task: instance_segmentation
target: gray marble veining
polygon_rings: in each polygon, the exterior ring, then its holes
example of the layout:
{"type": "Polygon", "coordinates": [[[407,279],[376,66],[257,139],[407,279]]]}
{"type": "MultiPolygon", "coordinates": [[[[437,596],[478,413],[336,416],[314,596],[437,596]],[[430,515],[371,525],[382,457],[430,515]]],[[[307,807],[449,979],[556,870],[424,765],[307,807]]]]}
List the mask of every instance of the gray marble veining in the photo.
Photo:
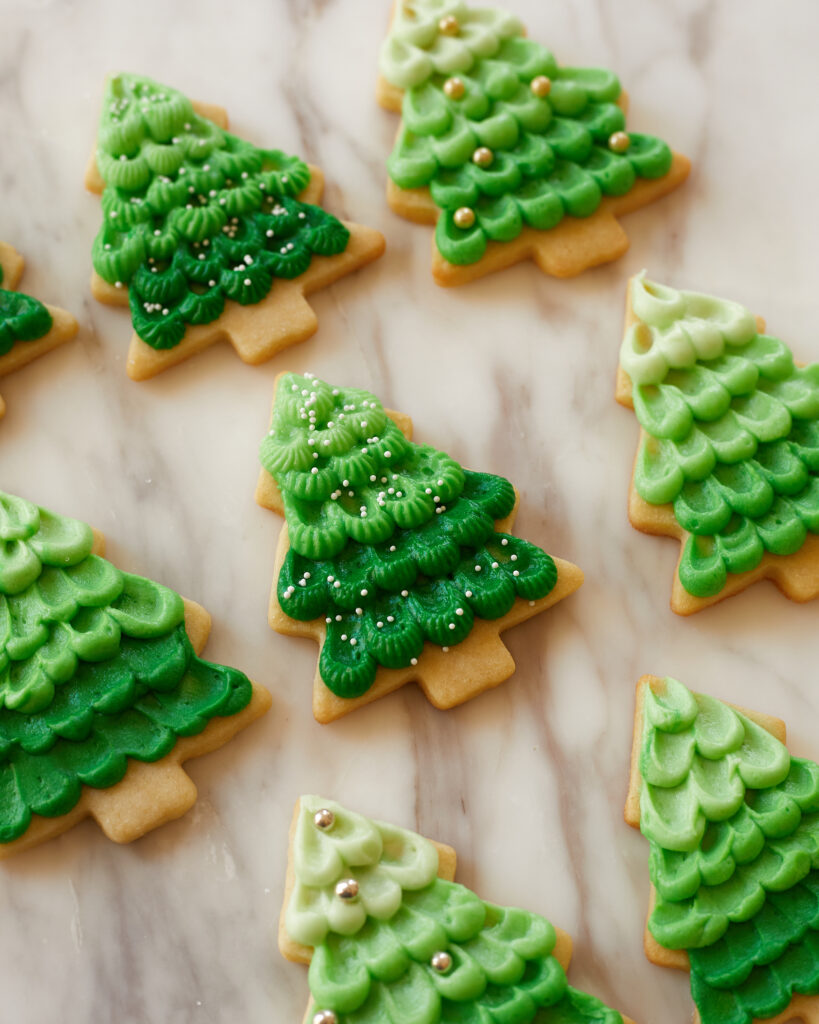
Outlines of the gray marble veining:
{"type": "Polygon", "coordinates": [[[619,263],[561,283],[525,265],[463,290],[441,291],[429,275],[430,230],[399,220],[385,207],[383,164],[398,122],[373,102],[376,56],[387,18],[387,0],[245,0],[243,4],[0,0],[0,235],[28,258],[25,289],[75,312],[82,324],[79,339],[1,383],[9,411],[0,425],[1,485],[105,530],[112,559],[203,602],[215,618],[208,655],[240,666],[275,694],[272,713],[223,750],[190,765],[201,796],[192,813],[129,847],[117,848],[88,823],[46,847],[0,866],[0,1017],[20,1024],[300,1022],[307,995],[306,971],[278,958],[276,936],[291,805],[300,792],[318,791],[453,844],[460,852],[460,879],[493,901],[540,910],[577,940],[572,978],[644,1024],[685,1024],[691,1015],[686,977],[645,962],[641,936],[647,897],[647,846],[622,820],[631,730],[633,684],[643,671],[674,674],[691,686],[787,718],[795,751],[816,757],[816,606],[794,607],[767,583],[687,621],[667,609],[677,544],[633,532],[624,515],[636,421],[612,399],[626,277],[645,265],[658,280],[733,297],[761,313],[804,361],[819,358],[815,326],[819,205],[815,185],[818,6],[808,0],[774,4],[759,0],[579,0],[559,5],[509,0],[536,38],[548,43],[562,62],[613,67],[631,95],[630,126],[661,134],[696,161],[692,180],[673,196],[626,219],[632,249],[619,263]],[[519,669],[509,683],[458,710],[439,714],[411,687],[328,728],[314,724],[309,710],[316,646],[271,634],[265,611],[279,520],[253,505],[257,442],[266,427],[273,377],[286,367],[372,388],[391,406],[413,414],[418,437],[450,451],[466,465],[508,474],[523,495],[516,531],[583,566],[588,581],[577,595],[507,635],[519,669]],[[315,338],[254,370],[222,345],[145,385],[125,378],[128,314],[98,306],[88,295],[89,249],[99,223],[99,201],[81,189],[106,71],[141,71],[228,109],[234,127],[253,141],[302,154],[326,170],[328,209],[384,231],[389,251],[378,264],[312,298],[322,326],[315,338]]]}

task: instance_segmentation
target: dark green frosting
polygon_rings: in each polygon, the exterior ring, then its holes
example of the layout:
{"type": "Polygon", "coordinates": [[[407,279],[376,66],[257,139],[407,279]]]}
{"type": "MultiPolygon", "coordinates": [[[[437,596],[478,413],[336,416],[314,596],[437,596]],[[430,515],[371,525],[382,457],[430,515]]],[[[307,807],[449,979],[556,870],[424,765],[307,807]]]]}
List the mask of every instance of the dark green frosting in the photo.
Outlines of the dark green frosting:
{"type": "Polygon", "coordinates": [[[333,255],[346,249],[350,233],[338,220],[319,207],[296,200],[311,178],[305,162],[276,150],[259,149],[195,113],[190,100],[177,91],[139,76],[119,75],[108,80],[98,136],[97,164],[105,185],[102,200],[104,221],[91,250],[94,268],[107,283],[127,287],[135,332],[154,349],[174,348],[181,341],[187,325],[207,324],[220,316],[228,299],[244,305],[256,304],[268,294],[276,278],[295,278],[306,271],[314,255],[333,255]]]}
{"type": "Polygon", "coordinates": [[[212,717],[234,715],[249,703],[252,685],[240,671],[198,659],[185,632],[183,602],[177,594],[150,580],[120,572],[111,563],[91,553],[93,534],[85,524],[49,513],[20,498],[0,493],[0,842],[10,842],[25,833],[33,813],[52,818],[69,812],[79,800],[83,785],[106,789],[122,779],[130,759],[153,762],[169,753],[179,737],[199,734],[212,717]]]}
{"type": "MultiPolygon", "coordinates": [[[[40,339],[50,331],[53,322],[51,315],[46,307],[36,299],[24,294],[0,288],[0,356],[7,354],[15,343],[40,339]]],[[[3,280],[3,269],[0,265],[0,285],[3,280]]]]}
{"type": "Polygon", "coordinates": [[[445,453],[406,440],[377,398],[365,390],[333,388],[311,376],[289,374],[279,381],[270,432],[261,444],[260,461],[281,487],[290,545],[277,582],[278,603],[289,616],[303,622],[325,617],[326,635],[320,658],[320,672],[326,686],[341,697],[358,697],[372,686],[378,666],[401,668],[413,664],[427,641],[442,647],[453,646],[468,637],[476,619],[500,619],[519,597],[533,602],[552,591],[558,576],[553,558],[527,541],[496,531],[494,522],[508,516],[515,504],[514,487],[502,477],[466,471],[445,453]]]}

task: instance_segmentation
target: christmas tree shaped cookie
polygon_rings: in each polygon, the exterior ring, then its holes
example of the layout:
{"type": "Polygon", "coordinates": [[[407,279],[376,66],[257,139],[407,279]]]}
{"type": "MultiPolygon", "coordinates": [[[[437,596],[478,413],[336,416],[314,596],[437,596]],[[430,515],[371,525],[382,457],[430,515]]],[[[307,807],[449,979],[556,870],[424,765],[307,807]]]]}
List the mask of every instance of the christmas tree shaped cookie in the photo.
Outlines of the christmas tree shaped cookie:
{"type": "Polygon", "coordinates": [[[672,609],[688,615],[731,595],[761,579],[771,579],[794,601],[808,601],[819,594],[819,363],[800,368],[784,343],[763,333],[764,326],[739,304],[655,284],[640,276],[630,281],[626,333],[621,349],[617,399],[635,410],[642,429],[634,470],[629,512],[632,525],[645,532],[679,538],[682,548],[672,594],[672,609]]]}
{"type": "Polygon", "coordinates": [[[565,974],[571,954],[571,939],[536,913],[489,904],[455,881],[455,851],[411,832],[361,816],[325,799],[306,795],[297,804],[292,826],[286,893],[280,921],[279,944],[285,958],[308,964],[311,999],[303,1024],[467,1024],[627,1024],[627,1019],[595,998],[570,987],[565,974]]]}
{"type": "Polygon", "coordinates": [[[382,255],[385,240],[376,230],[341,222],[317,205],[324,187],[321,171],[277,150],[261,149],[229,133],[224,109],[193,103],[181,93],[143,77],[121,74],[107,80],[96,151],[86,176],[86,188],[102,195],[103,222],[93,246],[92,292],[103,303],[129,305],[134,329],[128,361],[128,374],[137,381],[149,378],[220,340],[228,340],[246,363],[260,364],[284,347],[310,337],[317,328],[317,319],[304,297],[382,255]]]}
{"type": "MultiPolygon", "coordinates": [[[[77,335],[78,325],[73,316],[59,308],[48,306],[29,296],[16,291],[23,273],[24,261],[17,251],[6,243],[0,242],[0,377],[10,373],[77,335]]],[[[0,396],[0,417],[5,413],[5,403],[0,396]]]]}
{"type": "Polygon", "coordinates": [[[211,626],[206,610],[159,584],[118,570],[102,557],[102,538],[83,523],[53,514],[25,500],[0,491],[0,858],[65,832],[84,818],[93,816],[110,839],[125,843],[186,812],[196,799],[196,788],[179,764],[221,746],[269,707],[269,694],[237,670],[199,659],[211,626]]]}
{"type": "Polygon", "coordinates": [[[819,1021],[819,764],[790,756],[785,745],[785,723],[770,717],[736,709],[713,698],[692,693],[676,680],[645,676],[638,685],[630,788],[625,820],[643,832],[650,844],[649,869],[653,891],[645,941],[647,957],[657,964],[691,970],[691,991],[701,1024],[751,1024],[757,1022],[819,1021]]]}
{"type": "Polygon", "coordinates": [[[286,374],[278,378],[270,430],[259,448],[263,468],[256,501],[284,515],[286,522],[279,543],[269,619],[277,632],[315,638],[322,646],[313,691],[313,714],[326,723],[411,681],[418,682],[431,702],[439,708],[450,708],[507,679],[515,668],[499,633],[541,612],[578,588],[584,578],[578,568],[509,533],[518,503],[514,487],[502,477],[465,470],[446,453],[410,441],[410,418],[385,410],[377,397],[361,389],[332,387],[310,375],[286,374]]]}
{"type": "Polygon", "coordinates": [[[402,114],[401,128],[388,163],[388,202],[395,212],[413,221],[434,225],[433,276],[440,285],[458,285],[527,259],[533,259],[543,272],[564,278],[623,255],[629,242],[617,218],[671,192],[688,177],[690,162],[655,137],[626,131],[626,98],[615,75],[603,69],[560,67],[547,47],[526,37],[519,19],[499,8],[469,7],[460,0],[396,0],[391,27],[381,52],[378,97],[382,106],[402,114]]]}

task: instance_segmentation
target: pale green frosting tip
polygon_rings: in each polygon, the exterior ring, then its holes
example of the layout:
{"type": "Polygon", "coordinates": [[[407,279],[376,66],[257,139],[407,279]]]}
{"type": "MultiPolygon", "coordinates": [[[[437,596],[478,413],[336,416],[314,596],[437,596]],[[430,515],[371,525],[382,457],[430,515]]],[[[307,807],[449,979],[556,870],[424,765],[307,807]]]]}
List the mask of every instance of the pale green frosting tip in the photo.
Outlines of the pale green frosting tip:
{"type": "Polygon", "coordinates": [[[736,813],[744,802],[746,789],[762,789],[777,785],[787,777],[790,766],[790,756],[785,746],[767,731],[731,707],[713,698],[692,693],[676,680],[666,679],[659,695],[647,685],[644,697],[643,729],[639,765],[643,783],[640,796],[641,830],[652,841],[669,850],[686,851],[695,849],[702,839],[708,821],[722,821],[736,813]]]}
{"type": "Polygon", "coordinates": [[[285,914],[286,931],[292,940],[307,946],[317,946],[330,932],[350,936],[359,931],[369,918],[388,920],[401,908],[403,892],[423,889],[432,884],[438,873],[438,854],[435,845],[418,834],[370,819],[346,809],[337,803],[317,796],[302,796],[293,840],[292,858],[295,881],[285,914]],[[347,901],[334,894],[337,882],[352,878],[358,883],[359,891],[356,899],[347,901]],[[327,809],[333,814],[332,826],[323,830],[314,821],[316,811],[327,809]]]}
{"type": "Polygon", "coordinates": [[[620,351],[620,364],[635,385],[653,385],[662,382],[670,370],[692,368],[699,360],[713,360],[724,354],[727,347],[738,348],[752,341],[757,333],[756,320],[750,312],[738,303],[698,293],[678,290],[649,281],[643,272],[632,280],[630,287],[631,307],[638,321],[627,329],[620,351]]]}
{"type": "Polygon", "coordinates": [[[521,35],[524,31],[522,23],[513,15],[501,9],[489,8],[470,8],[460,0],[397,0],[391,31],[381,48],[380,71],[391,84],[403,89],[419,86],[435,74],[448,75],[469,71],[476,58],[490,57],[496,53],[505,39],[521,35]],[[440,32],[439,21],[446,16],[456,17],[460,28],[456,36],[440,32]]]}
{"type": "Polygon", "coordinates": [[[17,594],[39,577],[44,566],[64,568],[81,563],[91,552],[94,541],[93,532],[89,526],[76,520],[56,515],[40,508],[25,499],[0,492],[0,594],[17,594]]]}

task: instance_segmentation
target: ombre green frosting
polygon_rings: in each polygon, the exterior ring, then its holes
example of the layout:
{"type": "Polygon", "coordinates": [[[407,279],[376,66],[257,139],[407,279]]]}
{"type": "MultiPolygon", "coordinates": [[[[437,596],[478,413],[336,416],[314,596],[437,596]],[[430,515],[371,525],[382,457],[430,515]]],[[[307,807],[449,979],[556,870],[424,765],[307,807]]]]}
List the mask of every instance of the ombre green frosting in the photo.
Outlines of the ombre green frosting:
{"type": "Polygon", "coordinates": [[[362,817],[332,801],[302,796],[291,856],[295,881],[285,913],[285,926],[289,939],[314,948],[308,976],[315,1010],[334,1010],[341,1024],[421,1024],[513,1022],[523,1024],[622,1024],[621,1015],[594,998],[569,987],[562,966],[552,954],[556,939],[554,928],[544,918],[526,911],[499,907],[484,902],[463,886],[437,878],[438,854],[434,845],[417,834],[362,817]],[[358,897],[347,902],[335,894],[336,883],[351,879],[358,883],[358,897]],[[453,958],[449,970],[437,972],[429,961],[441,951],[453,958]],[[317,810],[331,810],[334,819],[330,828],[320,829],[313,820],[317,810]]]}
{"type": "Polygon", "coordinates": [[[153,348],[168,349],[180,343],[187,325],[207,324],[220,316],[228,299],[244,305],[256,304],[268,294],[276,278],[294,278],[306,271],[314,255],[332,255],[345,250],[350,234],[340,222],[319,207],[296,200],[311,178],[305,162],[276,150],[259,149],[195,113],[191,101],[181,93],[143,77],[122,74],[108,79],[98,135],[97,166],[105,184],[102,200],[104,220],[91,252],[95,270],[109,284],[127,286],[135,332],[153,348]]]}
{"type": "Polygon", "coordinates": [[[397,669],[412,664],[426,641],[445,647],[453,646],[467,637],[477,619],[498,619],[509,611],[518,597],[534,601],[550,592],[558,578],[555,563],[548,554],[528,542],[496,530],[494,522],[507,516],[515,505],[514,487],[504,478],[463,470],[451,457],[428,446],[408,441],[373,394],[359,389],[333,387],[309,375],[288,374],[278,382],[270,431],[260,445],[260,461],[281,488],[290,545],[276,585],[280,605],[290,617],[307,622],[324,615],[327,632],[320,657],[320,672],[326,685],[339,696],[356,697],[371,687],[378,665],[397,669]]]}
{"type": "Polygon", "coordinates": [[[715,699],[690,692],[679,682],[667,678],[659,688],[645,687],[639,768],[641,777],[640,809],[641,829],[650,842],[650,874],[657,898],[647,926],[656,940],[668,949],[687,949],[690,961],[692,990],[703,1024],[747,1024],[781,1014],[795,993],[819,994],[819,764],[791,757],[784,745],[746,716],[715,699]]]}
{"type": "Polygon", "coordinates": [[[456,0],[408,0],[397,5],[393,25],[381,52],[381,72],[388,81],[404,90],[401,130],[387,165],[390,178],[403,189],[426,187],[441,212],[436,229],[436,244],[442,256],[452,264],[470,264],[482,258],[489,241],[506,242],[516,238],[526,226],[549,231],[566,216],[587,217],[596,211],[604,196],[619,196],[629,192],[639,178],[658,178],[669,172],[673,155],[666,144],[653,136],[630,133],[628,151],[618,154],[608,147],[609,136],[625,129],[625,114],[616,102],[622,89],[616,76],[605,70],[559,66],[549,50],[524,36],[522,23],[506,12],[495,8],[470,8],[456,0]],[[548,97],[536,97],[529,87],[532,79],[545,75],[553,82],[548,97]],[[459,207],[473,208],[476,220],[470,228],[458,228],[453,217],[459,207]],[[495,157],[489,167],[478,167],[471,158],[478,147],[488,147],[495,157]],[[447,97],[443,84],[455,76],[465,85],[462,98],[447,97]],[[460,27],[456,36],[440,31],[439,20],[454,15],[460,27]]]}
{"type": "Polygon", "coordinates": [[[634,407],[644,431],[633,476],[636,491],[651,505],[673,503],[675,519],[689,535],[678,572],[685,590],[698,598],[717,595],[731,574],[755,569],[765,553],[788,555],[800,550],[809,533],[819,532],[819,364],[798,368],[789,349],[779,340],[757,332],[755,318],[737,303],[654,284],[641,276],[631,283],[631,304],[638,321],[628,329],[621,348],[620,363],[632,382],[634,407]]]}
{"type": "Polygon", "coordinates": [[[170,752],[179,737],[199,733],[213,716],[235,714],[250,701],[251,683],[238,671],[201,660],[194,653],[185,630],[183,601],[176,593],[152,581],[118,571],[109,561],[92,554],[93,534],[86,524],[50,513],[21,498],[0,492],[0,842],[9,842],[24,833],[33,813],[49,817],[67,813],[80,799],[82,784],[105,789],[123,778],[129,758],[152,762],[170,752]]]}
{"type": "MultiPolygon", "coordinates": [[[[0,288],[0,356],[6,355],[17,342],[38,340],[48,333],[52,325],[52,317],[48,310],[42,303],[28,295],[0,288]]],[[[0,265],[0,285],[3,280],[3,269],[0,265]]]]}

